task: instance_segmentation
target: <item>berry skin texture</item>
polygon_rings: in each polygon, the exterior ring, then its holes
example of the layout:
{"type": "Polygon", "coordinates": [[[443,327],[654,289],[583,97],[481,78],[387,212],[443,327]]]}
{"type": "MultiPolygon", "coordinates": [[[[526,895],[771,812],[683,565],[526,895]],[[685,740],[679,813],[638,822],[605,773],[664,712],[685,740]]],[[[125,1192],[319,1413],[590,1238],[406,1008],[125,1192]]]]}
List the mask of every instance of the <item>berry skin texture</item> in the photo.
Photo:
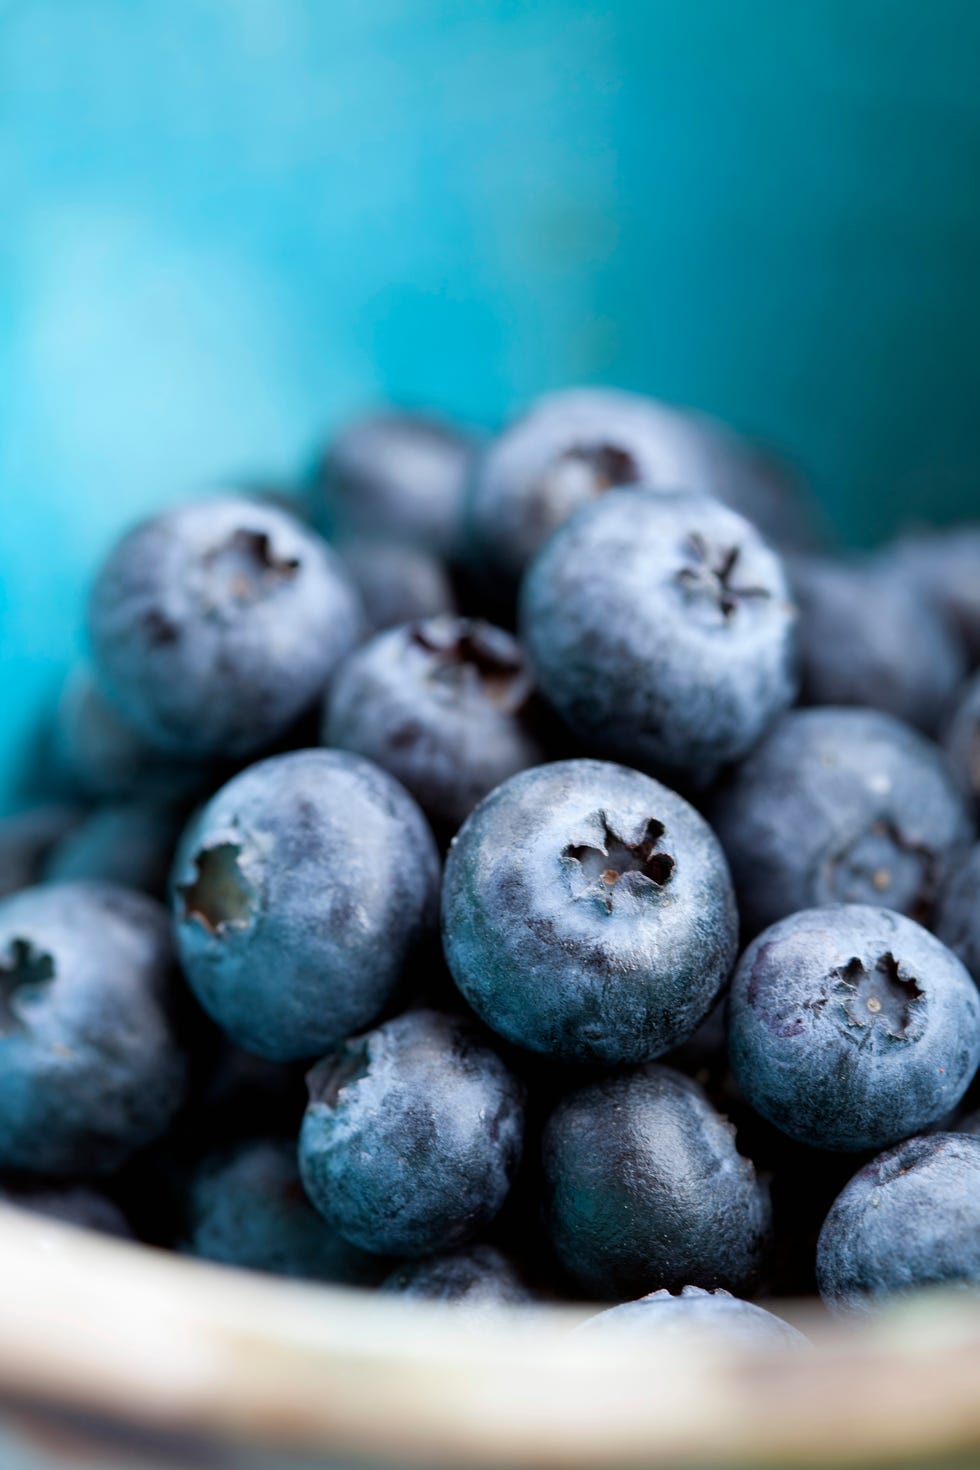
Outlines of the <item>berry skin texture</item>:
{"type": "Polygon", "coordinates": [[[958,864],[972,839],[969,813],[936,746],[904,724],[878,711],[827,708],[795,711],[786,715],[716,794],[708,813],[729,858],[745,932],[752,934],[792,912],[839,902],[878,905],[904,913],[922,923],[931,923],[935,902],[948,873],[958,864]]]}
{"type": "Polygon", "coordinates": [[[364,536],[424,548],[443,557],[452,557],[459,544],[465,482],[470,471],[473,449],[469,440],[452,427],[420,414],[388,411],[369,415],[347,424],[329,444],[314,484],[315,517],[332,537],[364,536]]]}
{"type": "Polygon", "coordinates": [[[971,850],[968,857],[952,875],[941,897],[936,928],[937,935],[961,960],[980,987],[980,844],[971,850]]]}
{"type": "Polygon", "coordinates": [[[357,596],[339,559],[324,542],[283,511],[250,499],[230,497],[187,503],[136,526],[116,544],[97,575],[90,598],[88,624],[97,677],[124,719],[156,747],[180,755],[242,757],[260,750],[283,733],[320,698],[338,662],[353,646],[361,630],[362,615],[357,596]]]}
{"type": "Polygon", "coordinates": [[[505,782],[470,816],[450,848],[443,887],[443,941],[448,966],[460,991],[485,1023],[512,1042],[563,1061],[615,1065],[653,1059],[687,1039],[706,1016],[730,973],[737,949],[737,917],[730,877],[720,848],[708,825],[687,802],[646,775],[604,761],[573,760],[536,767],[505,782]]]}
{"type": "Polygon", "coordinates": [[[962,1287],[973,1292],[980,1290],[980,1137],[939,1132],[930,1136],[909,1138],[864,1166],[846,1186],[827,1215],[817,1248],[817,1277],[822,1300],[838,1315],[870,1315],[889,1297],[906,1295],[915,1288],[931,1284],[962,1287]]]}
{"type": "Polygon", "coordinates": [[[629,1299],[662,1286],[675,1292],[692,1283],[708,1288],[746,1289],[756,1276],[769,1240],[771,1213],[767,1189],[757,1180],[752,1164],[737,1153],[733,1128],[713,1109],[696,1082],[663,1066],[651,1065],[608,1078],[567,1095],[546,1124],[543,1142],[546,1212],[552,1243],[563,1266],[582,1288],[599,1300],[629,1299]]]}
{"type": "Polygon", "coordinates": [[[585,1322],[576,1331],[592,1334],[625,1333],[632,1337],[656,1341],[689,1340],[692,1334],[699,1334],[704,1342],[725,1344],[742,1349],[795,1348],[806,1345],[807,1340],[797,1329],[763,1308],[735,1297],[723,1288],[710,1291],[686,1285],[678,1294],[658,1289],[637,1300],[612,1307],[585,1322]]]}
{"type": "Polygon", "coordinates": [[[504,1203],[519,1164],[523,1131],[523,1092],[518,1082],[470,1024],[435,1011],[411,1011],[344,1045],[317,1064],[308,1077],[310,1100],[300,1133],[299,1156],[302,1179],[313,1204],[342,1236],[366,1251],[418,1258],[466,1244],[482,1233],[504,1203]]]}
{"type": "Polygon", "coordinates": [[[70,883],[29,888],[0,903],[0,1168],[52,1175],[91,1175],[112,1172],[138,1149],[162,1135],[182,1101],[186,1067],[171,1027],[169,991],[174,969],[173,946],[165,909],[148,897],[108,884],[70,883]]]}
{"type": "Polygon", "coordinates": [[[870,707],[883,710],[933,735],[937,732],[966,673],[966,658],[957,636],[935,604],[894,570],[878,562],[802,558],[789,565],[791,581],[800,611],[799,629],[804,702],[817,705],[870,707]]]}
{"type": "Polygon", "coordinates": [[[437,828],[454,833],[477,803],[508,777],[542,760],[541,748],[521,718],[531,693],[531,681],[518,642],[510,635],[483,622],[444,617],[395,628],[372,639],[349,657],[339,670],[325,708],[323,744],[355,752],[372,759],[403,783],[437,828]]]}
{"type": "Polygon", "coordinates": [[[314,1057],[372,1021],[393,998],[410,955],[436,923],[440,862],[431,831],[416,804],[398,783],[372,763],[341,751],[305,750],[266,759],[236,776],[212,798],[185,834],[176,860],[172,885],[178,947],[185,974],[201,1005],[239,1046],[275,1061],[314,1057]]]}
{"type": "Polygon", "coordinates": [[[780,561],[748,522],[718,502],[702,495],[615,491],[579,513],[547,543],[531,567],[522,588],[520,618],[524,640],[540,687],[575,735],[597,752],[704,785],[725,765],[744,756],[796,694],[796,620],[780,561]]]}
{"type": "Polygon", "coordinates": [[[759,935],[739,961],[729,995],[729,1053],[736,1079],[747,1101],[758,1113],[797,1141],[822,1149],[847,1152],[878,1149],[938,1122],[957,1105],[980,1065],[980,994],[965,968],[938,939],[904,916],[873,907],[837,905],[793,914],[759,935]]]}
{"type": "Polygon", "coordinates": [[[511,1262],[497,1248],[486,1245],[475,1245],[402,1265],[390,1274],[381,1284],[381,1291],[410,1298],[444,1302],[463,1310],[467,1316],[483,1316],[494,1308],[523,1305],[534,1300],[511,1262]]]}
{"type": "Polygon", "coordinates": [[[189,1191],[186,1249],[192,1255],[220,1263],[288,1277],[345,1284],[373,1284],[379,1276],[378,1259],[350,1245],[327,1225],[307,1199],[300,1180],[294,1141],[271,1139],[252,1140],[208,1158],[197,1170],[189,1191]]]}

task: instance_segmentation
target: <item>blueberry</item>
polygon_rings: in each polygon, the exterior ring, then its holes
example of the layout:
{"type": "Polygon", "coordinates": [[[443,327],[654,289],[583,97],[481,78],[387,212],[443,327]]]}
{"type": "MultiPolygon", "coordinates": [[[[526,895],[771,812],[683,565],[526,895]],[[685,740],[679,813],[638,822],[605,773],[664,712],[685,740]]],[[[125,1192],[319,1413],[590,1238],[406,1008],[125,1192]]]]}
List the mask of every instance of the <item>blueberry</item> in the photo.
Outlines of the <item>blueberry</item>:
{"type": "Polygon", "coordinates": [[[85,809],[66,803],[49,802],[0,819],[0,899],[41,881],[45,864],[60,842],[84,820],[85,809]]]}
{"type": "Polygon", "coordinates": [[[881,712],[827,708],[791,712],[785,716],[714,797],[709,814],[729,858],[744,926],[750,934],[794,911],[837,902],[879,904],[929,924],[940,887],[970,844],[970,817],[938,749],[911,728],[881,712]]]}
{"type": "Polygon", "coordinates": [[[868,1315],[887,1297],[906,1295],[911,1289],[930,1284],[957,1286],[976,1292],[980,1287],[980,1137],[942,1133],[907,1139],[861,1168],[835,1201],[821,1232],[817,1255],[817,1275],[822,1298],[836,1313],[868,1315]]]}
{"type": "Polygon", "coordinates": [[[184,835],[175,867],[173,885],[178,946],[188,980],[202,1006],[238,1045],[276,1061],[314,1056],[375,1019],[393,997],[411,952],[435,923],[440,863],[432,834],[415,802],[386,772],[359,757],[336,751],[306,750],[266,759],[236,776],[213,797],[184,835]]]}
{"type": "Polygon", "coordinates": [[[980,524],[967,524],[937,530],[912,532],[883,553],[883,559],[894,565],[906,581],[925,592],[959,632],[974,666],[980,666],[980,524]]]}
{"type": "Polygon", "coordinates": [[[792,585],[800,611],[799,625],[804,701],[819,705],[865,706],[883,710],[933,734],[945,718],[966,669],[962,645],[935,604],[892,568],[872,561],[838,561],[803,557],[790,565],[792,585]]]}
{"type": "Polygon", "coordinates": [[[963,687],[945,731],[944,746],[954,775],[971,802],[975,811],[980,815],[980,672],[971,678],[963,687]]]}
{"type": "Polygon", "coordinates": [[[188,760],[162,753],[131,727],[100,689],[89,666],[80,663],[70,674],[65,684],[55,713],[54,742],[56,755],[67,776],[84,795],[97,800],[118,802],[137,798],[167,801],[194,798],[206,787],[211,769],[199,759],[188,760]]]}
{"type": "Polygon", "coordinates": [[[477,803],[505,779],[542,759],[542,753],[525,720],[532,683],[518,644],[509,634],[480,621],[443,617],[407,625],[380,634],[350,656],[340,668],[326,704],[323,743],[368,756],[402,782],[437,828],[454,832],[477,803]]]}
{"type": "Polygon", "coordinates": [[[751,1164],[737,1153],[733,1127],[714,1111],[696,1082],[667,1068],[651,1064],[574,1091],[560,1103],[547,1124],[542,1148],[549,1228],[559,1260],[580,1286],[600,1300],[631,1298],[661,1286],[677,1291],[687,1284],[743,1290],[756,1276],[769,1240],[770,1201],[751,1164]]]}
{"type": "Polygon", "coordinates": [[[638,395],[603,389],[572,389],[541,397],[485,451],[472,478],[467,503],[467,531],[474,557],[514,584],[548,537],[577,511],[614,487],[643,485],[660,488],[690,488],[689,438],[679,418],[638,395]]]}
{"type": "Polygon", "coordinates": [[[561,1060],[613,1064],[651,1059],[687,1039],[710,1010],[735,960],[737,920],[730,878],[719,846],[706,823],[685,800],[643,774],[597,760],[574,760],[541,766],[518,775],[499,787],[469,818],[449,851],[443,893],[443,939],[448,965],[463,995],[485,1022],[510,1041],[561,1060]]]}
{"type": "Polygon", "coordinates": [[[360,596],[368,628],[377,631],[416,620],[455,612],[455,598],[449,574],[443,562],[425,549],[395,542],[376,541],[362,537],[338,544],[337,549],[360,596]]]}
{"type": "Polygon", "coordinates": [[[338,558],[312,533],[279,509],[245,499],[226,498],[187,503],[138,525],[119,541],[97,575],[89,605],[89,629],[99,681],[127,721],[155,746],[186,756],[244,756],[270,744],[321,696],[335,667],[356,641],[362,620],[357,597],[338,558]]]}
{"type": "Polygon", "coordinates": [[[724,765],[745,755],[795,695],[795,619],[780,562],[748,522],[718,502],[701,495],[611,492],[573,518],[546,545],[530,568],[521,595],[521,627],[540,687],[575,734],[595,750],[703,784],[724,765]]]}
{"type": "Polygon", "coordinates": [[[607,389],[577,388],[542,396],[491,445],[478,462],[467,500],[467,530],[473,562],[486,564],[497,578],[514,585],[550,535],[579,510],[614,488],[642,486],[654,490],[689,490],[715,495],[765,525],[796,540],[800,516],[777,472],[754,449],[715,421],[636,394],[607,389]]]}
{"type": "Polygon", "coordinates": [[[521,1086],[467,1022],[431,1011],[412,1011],[348,1043],[323,1059],[309,1074],[310,1101],[300,1134],[300,1169],[308,1195],[329,1223],[352,1243],[372,1252],[419,1257],[465,1244],[481,1234],[503,1205],[518,1167],[522,1145],[523,1105],[521,1086]]]}
{"type": "Polygon", "coordinates": [[[54,882],[81,880],[106,881],[143,891],[158,897],[165,897],[168,875],[182,824],[182,814],[174,808],[145,802],[133,801],[101,807],[59,842],[46,863],[43,872],[45,880],[54,882]]]}
{"type": "Polygon", "coordinates": [[[0,903],[0,1167],[49,1174],[89,1174],[110,1172],[136,1150],[160,1135],[174,1115],[183,1095],[184,1065],[168,1016],[174,955],[166,911],[151,898],[112,885],[75,883],[30,888],[0,903]]]}
{"type": "Polygon", "coordinates": [[[299,1176],[295,1144],[279,1139],[252,1140],[207,1158],[199,1167],[190,1185],[185,1249],[192,1254],[215,1262],[283,1276],[348,1284],[370,1284],[379,1278],[377,1259],[351,1245],[330,1228],[308,1201],[299,1176]]]}
{"type": "Polygon", "coordinates": [[[467,1315],[481,1314],[494,1308],[521,1305],[532,1301],[533,1297],[510,1260],[497,1248],[486,1245],[476,1245],[407,1263],[394,1270],[383,1282],[381,1288],[384,1292],[415,1298],[451,1303],[465,1310],[467,1315]]]}
{"type": "Polygon", "coordinates": [[[940,899],[936,927],[937,936],[960,958],[980,987],[980,844],[971,850],[968,856],[951,875],[940,899]]]}
{"type": "Polygon", "coordinates": [[[423,547],[444,557],[453,556],[459,543],[464,486],[471,467],[472,445],[463,434],[439,421],[420,414],[385,410],[347,424],[328,446],[317,472],[314,490],[317,518],[330,534],[340,536],[361,535],[423,547]]]}
{"type": "Polygon", "coordinates": [[[0,1185],[0,1202],[58,1222],[127,1240],[133,1239],[132,1231],[121,1209],[103,1193],[86,1185],[68,1184],[6,1182],[0,1185]]]}
{"type": "Polygon", "coordinates": [[[821,1149],[847,1151],[876,1150],[937,1122],[958,1103],[980,1065],[980,994],[964,967],[939,940],[906,917],[875,907],[835,905],[790,915],[762,933],[748,948],[737,966],[729,997],[729,1042],[731,1062],[741,1090],[754,1109],[793,1138],[821,1149]]]}
{"type": "Polygon", "coordinates": [[[695,1334],[741,1349],[788,1347],[799,1347],[807,1342],[803,1334],[772,1312],[736,1297],[724,1289],[707,1290],[686,1285],[677,1295],[661,1288],[639,1299],[612,1307],[585,1322],[577,1331],[593,1335],[625,1332],[634,1338],[660,1342],[686,1339],[695,1334]]]}

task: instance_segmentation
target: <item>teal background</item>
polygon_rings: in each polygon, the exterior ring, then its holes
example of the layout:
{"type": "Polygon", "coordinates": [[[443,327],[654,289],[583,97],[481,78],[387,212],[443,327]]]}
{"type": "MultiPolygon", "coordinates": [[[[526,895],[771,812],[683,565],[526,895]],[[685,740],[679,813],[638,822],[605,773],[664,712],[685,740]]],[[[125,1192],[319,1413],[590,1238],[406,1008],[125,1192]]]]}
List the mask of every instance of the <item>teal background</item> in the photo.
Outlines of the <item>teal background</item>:
{"type": "Polygon", "coordinates": [[[940,519],[976,509],[980,452],[980,194],[980,3],[964,0],[623,0],[603,5],[554,0],[0,0],[0,760],[2,805],[41,708],[76,643],[86,574],[119,526],[135,515],[229,474],[292,474],[325,428],[358,405],[384,397],[435,404],[474,422],[492,423],[537,391],[572,381],[609,381],[700,404],[774,440],[802,462],[838,529],[865,542],[914,512],[940,519]]]}

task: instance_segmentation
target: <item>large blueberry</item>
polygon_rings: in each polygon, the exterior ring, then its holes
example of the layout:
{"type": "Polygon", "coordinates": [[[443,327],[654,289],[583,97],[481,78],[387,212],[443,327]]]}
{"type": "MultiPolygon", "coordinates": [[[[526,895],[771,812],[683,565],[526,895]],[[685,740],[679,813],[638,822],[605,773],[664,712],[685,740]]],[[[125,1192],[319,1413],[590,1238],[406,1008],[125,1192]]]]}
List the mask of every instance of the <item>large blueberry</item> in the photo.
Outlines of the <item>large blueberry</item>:
{"type": "Polygon", "coordinates": [[[954,774],[978,814],[980,814],[980,673],[976,673],[963,687],[944,734],[944,746],[954,774]]]}
{"type": "Polygon", "coordinates": [[[231,497],[186,503],[138,525],[117,543],[96,577],[89,605],[89,630],[99,680],[124,717],[151,743],[186,756],[245,755],[267,746],[320,697],[337,663],[353,646],[361,625],[358,598],[339,560],[321,540],[285,512],[253,500],[231,497]]]}
{"type": "Polygon", "coordinates": [[[967,848],[971,834],[970,816],[937,747],[895,718],[876,711],[827,708],[791,712],[782,718],[763,742],[729,778],[708,812],[730,860],[744,928],[751,934],[794,911],[836,902],[879,904],[929,923],[940,887],[967,848]]]}
{"type": "Polygon", "coordinates": [[[475,1245],[406,1263],[395,1270],[382,1283],[382,1291],[411,1298],[444,1302],[465,1309],[467,1315],[484,1313],[494,1308],[521,1305],[532,1301],[533,1297],[512,1262],[497,1248],[487,1245],[475,1245]]]}
{"type": "Polygon", "coordinates": [[[372,1252],[417,1257],[463,1245],[479,1236],[503,1205],[515,1176],[522,1148],[523,1102],[521,1086],[468,1022],[432,1011],[411,1011],[342,1046],[317,1064],[309,1076],[310,1101],[300,1134],[300,1169],[309,1196],[328,1222],[355,1245],[372,1252]]]}
{"type": "Polygon", "coordinates": [[[396,542],[378,541],[361,537],[338,544],[337,549],[360,596],[368,629],[376,631],[419,619],[454,613],[455,597],[447,568],[441,560],[423,548],[396,542]]]}
{"type": "Polygon", "coordinates": [[[86,814],[84,809],[67,803],[49,802],[0,819],[0,899],[41,881],[45,864],[63,839],[83,821],[86,814]]]}
{"type": "Polygon", "coordinates": [[[339,1283],[366,1284],[376,1281],[379,1274],[377,1258],[355,1248],[334,1231],[308,1201],[300,1179],[294,1142],[271,1138],[250,1141],[207,1158],[198,1168],[189,1187],[185,1249],[192,1254],[215,1262],[285,1276],[339,1283]]]}
{"type": "Polygon", "coordinates": [[[937,935],[958,956],[980,987],[980,845],[974,847],[951,876],[940,898],[936,926],[937,935]]]}
{"type": "Polygon", "coordinates": [[[737,1153],[733,1128],[713,1109],[696,1082],[663,1066],[648,1065],[570,1093],[557,1107],[546,1126],[543,1143],[543,1164],[550,1234],[560,1261],[580,1286],[599,1299],[628,1299],[663,1286],[675,1291],[690,1283],[705,1287],[745,1288],[756,1277],[768,1240],[771,1218],[768,1192],[757,1179],[752,1164],[737,1153]]]}
{"type": "Polygon", "coordinates": [[[108,1196],[89,1186],[78,1184],[55,1184],[48,1182],[29,1184],[17,1181],[0,1183],[0,1203],[65,1224],[128,1240],[134,1237],[124,1212],[108,1196]]]}
{"type": "Polygon", "coordinates": [[[595,750],[703,784],[725,764],[744,756],[796,694],[796,620],[780,561],[749,523],[719,502],[700,495],[611,492],[575,516],[544,547],[529,570],[521,595],[521,627],[540,687],[575,734],[595,750]]]}
{"type": "Polygon", "coordinates": [[[184,834],[174,869],[173,894],[178,944],[187,979],[204,1008],[237,1044],[274,1060],[312,1057],[372,1021],[392,998],[414,947],[435,924],[440,864],[432,833],[416,803],[393,778],[372,763],[341,751],[307,750],[270,758],[237,775],[214,796],[184,834]]]}
{"type": "Polygon", "coordinates": [[[390,410],[372,414],[349,423],[331,440],[317,470],[314,487],[316,517],[329,533],[337,536],[362,535],[424,547],[443,556],[452,556],[459,543],[464,489],[472,458],[472,443],[456,429],[422,414],[390,410]]]}
{"type": "Polygon", "coordinates": [[[105,806],[96,810],[59,842],[44,866],[43,874],[46,881],[88,880],[113,882],[161,897],[166,894],[167,880],[183,821],[183,814],[175,808],[147,802],[131,801],[105,806]]]}
{"type": "Polygon", "coordinates": [[[958,1103],[980,1065],[980,994],[964,967],[941,942],[910,919],[884,909],[858,905],[835,905],[791,915],[760,934],[740,959],[729,994],[729,1049],[735,1076],[747,1100],[762,1115],[793,1138],[822,1149],[850,1151],[876,1150],[938,1122],[958,1103]]]}
{"type": "Polygon", "coordinates": [[[88,797],[115,802],[133,799],[176,800],[195,797],[205,789],[212,771],[199,759],[184,759],[160,751],[128,723],[100,689],[89,666],[81,664],[74,668],[66,681],[55,714],[53,735],[56,755],[68,778],[88,797]]]}
{"type": "Polygon", "coordinates": [[[657,1342],[685,1341],[697,1333],[711,1342],[747,1349],[798,1347],[807,1342],[802,1333],[785,1321],[763,1308],[736,1297],[722,1288],[711,1290],[687,1285],[675,1294],[661,1288],[637,1300],[617,1305],[589,1319],[577,1330],[591,1335],[628,1332],[631,1337],[657,1342]]]}
{"type": "Polygon", "coordinates": [[[867,559],[851,561],[802,558],[790,564],[791,581],[800,612],[799,628],[804,700],[815,705],[862,706],[883,710],[934,734],[944,720],[967,666],[959,639],[935,604],[889,565],[867,559]]]}
{"type": "Polygon", "coordinates": [[[449,968],[462,993],[485,1022],[512,1042],[563,1060],[614,1064],[653,1059],[690,1036],[715,1002],[735,959],[737,920],[730,877],[718,842],[700,815],[680,797],[644,774],[602,761],[574,760],[541,766],[510,779],[470,816],[449,851],[443,893],[443,940],[449,968]]]}
{"type": "Polygon", "coordinates": [[[577,511],[616,487],[695,491],[718,495],[768,530],[797,540],[801,518],[794,493],[764,457],[726,428],[709,419],[636,394],[607,389],[579,388],[550,393],[538,399],[488,447],[471,479],[467,504],[467,528],[472,558],[488,567],[496,578],[514,584],[548,537],[577,511]]]}
{"type": "Polygon", "coordinates": [[[519,646],[512,636],[483,622],[444,616],[400,627],[378,635],[349,657],[338,672],[326,704],[323,743],[368,756],[400,780],[438,828],[453,833],[477,803],[505,779],[542,759],[542,752],[525,719],[532,683],[519,646]]]}
{"type": "Polygon", "coordinates": [[[166,911],[151,898],[106,884],[73,883],[30,888],[0,903],[0,1167],[42,1173],[77,1175],[108,1172],[164,1131],[182,1099],[185,1068],[169,1019],[170,986],[175,959],[166,911]]]}
{"type": "Polygon", "coordinates": [[[817,1277],[822,1298],[837,1313],[871,1314],[883,1300],[932,1283],[980,1291],[980,1137],[947,1133],[907,1139],[861,1168],[836,1200],[823,1226],[817,1249],[817,1277]]]}

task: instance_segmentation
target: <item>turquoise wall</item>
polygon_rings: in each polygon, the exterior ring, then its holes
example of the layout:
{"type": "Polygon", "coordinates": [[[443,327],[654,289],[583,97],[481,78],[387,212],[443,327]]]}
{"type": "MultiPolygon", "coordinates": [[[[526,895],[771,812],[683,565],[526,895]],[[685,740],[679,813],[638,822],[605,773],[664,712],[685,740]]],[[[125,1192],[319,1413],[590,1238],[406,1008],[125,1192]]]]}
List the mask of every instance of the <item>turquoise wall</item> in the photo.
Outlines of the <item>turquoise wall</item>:
{"type": "Polygon", "coordinates": [[[704,405],[792,449],[811,474],[832,518],[855,539],[868,540],[916,509],[940,518],[977,507],[980,472],[980,95],[980,4],[970,0],[638,0],[457,0],[0,0],[0,638],[3,685],[0,764],[27,741],[40,705],[73,649],[86,573],[120,523],[227,473],[290,473],[326,426],[367,399],[426,401],[489,423],[544,387],[587,379],[612,381],[704,405]]]}

